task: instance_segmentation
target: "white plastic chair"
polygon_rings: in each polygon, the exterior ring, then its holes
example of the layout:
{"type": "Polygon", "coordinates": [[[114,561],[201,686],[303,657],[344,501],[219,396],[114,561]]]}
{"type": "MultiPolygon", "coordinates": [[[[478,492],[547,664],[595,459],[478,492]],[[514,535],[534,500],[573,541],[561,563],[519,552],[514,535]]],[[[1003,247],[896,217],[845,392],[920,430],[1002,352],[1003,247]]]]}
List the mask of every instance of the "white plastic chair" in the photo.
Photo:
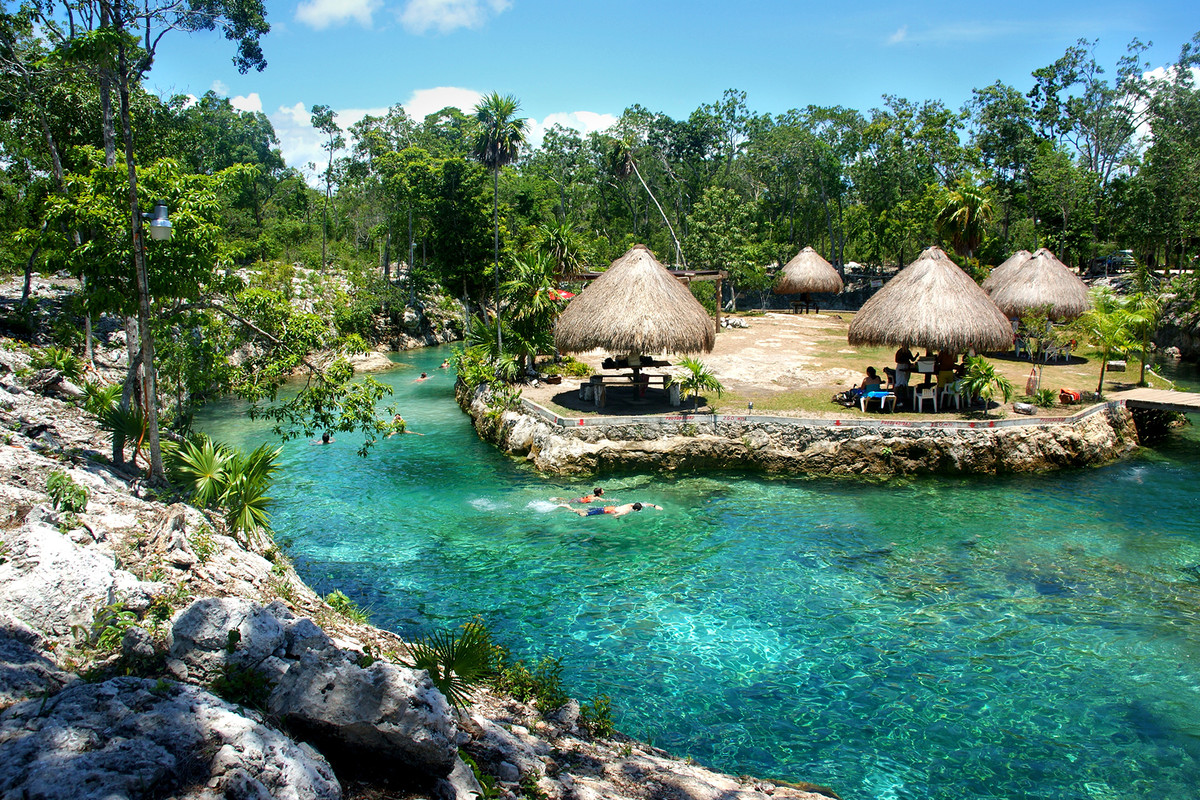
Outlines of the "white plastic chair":
{"type": "Polygon", "coordinates": [[[960,379],[942,386],[939,392],[939,402],[946,408],[946,401],[952,399],[956,409],[961,409],[962,397],[962,381],[960,379]]]}
{"type": "Polygon", "coordinates": [[[916,410],[919,412],[923,411],[923,403],[928,400],[932,403],[934,412],[938,412],[938,406],[937,397],[938,391],[936,386],[931,385],[926,387],[921,387],[916,390],[915,395],[916,410]]]}

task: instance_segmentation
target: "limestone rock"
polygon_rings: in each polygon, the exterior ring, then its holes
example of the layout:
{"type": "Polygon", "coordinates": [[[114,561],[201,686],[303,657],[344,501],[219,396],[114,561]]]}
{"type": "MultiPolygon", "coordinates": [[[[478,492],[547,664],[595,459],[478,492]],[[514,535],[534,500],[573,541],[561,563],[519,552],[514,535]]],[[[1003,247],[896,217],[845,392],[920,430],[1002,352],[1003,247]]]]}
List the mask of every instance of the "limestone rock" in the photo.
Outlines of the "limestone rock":
{"type": "Polygon", "coordinates": [[[295,744],[257,719],[240,715],[233,706],[195,687],[160,683],[149,679],[117,678],[98,684],[76,684],[45,702],[30,699],[0,714],[0,796],[72,800],[97,800],[172,797],[190,800],[278,798],[282,800],[339,800],[342,791],[327,762],[309,747],[295,744]]]}
{"type": "Polygon", "coordinates": [[[0,603],[12,616],[51,638],[70,640],[75,626],[86,628],[91,627],[94,612],[101,607],[119,602],[134,610],[144,610],[164,588],[161,584],[140,581],[130,573],[118,569],[111,554],[77,545],[50,523],[57,515],[46,506],[37,506],[29,514],[20,528],[4,534],[10,553],[0,568],[0,603]]]}
{"type": "Polygon", "coordinates": [[[189,680],[208,681],[220,674],[226,664],[247,668],[255,668],[285,644],[284,628],[277,618],[259,604],[240,598],[226,597],[222,598],[207,598],[193,602],[176,616],[167,637],[171,669],[179,676],[189,680]]]}
{"type": "Polygon", "coordinates": [[[43,646],[42,637],[31,628],[0,612],[0,710],[42,692],[57,692],[71,680],[71,676],[63,672],[41,651],[43,646]]]}
{"type": "Polygon", "coordinates": [[[379,661],[366,668],[326,651],[323,657],[310,653],[290,665],[278,681],[267,702],[270,713],[284,719],[290,729],[328,754],[339,754],[361,766],[374,764],[389,772],[446,777],[452,770],[457,756],[456,729],[446,699],[436,690],[426,673],[379,661]]]}

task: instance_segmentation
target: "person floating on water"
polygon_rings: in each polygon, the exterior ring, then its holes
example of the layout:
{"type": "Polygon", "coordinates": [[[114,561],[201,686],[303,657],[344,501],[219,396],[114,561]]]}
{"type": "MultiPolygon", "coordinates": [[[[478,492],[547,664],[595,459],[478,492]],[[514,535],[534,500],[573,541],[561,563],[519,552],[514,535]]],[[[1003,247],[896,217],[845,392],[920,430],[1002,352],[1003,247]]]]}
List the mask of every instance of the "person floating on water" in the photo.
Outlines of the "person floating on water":
{"type": "Polygon", "coordinates": [[[442,363],[439,368],[442,369],[447,369],[450,367],[450,363],[448,359],[447,359],[442,362],[442,363]]]}
{"type": "Polygon", "coordinates": [[[615,506],[607,506],[584,509],[578,509],[566,504],[559,504],[559,507],[569,510],[581,517],[599,515],[605,515],[622,516],[634,511],[640,511],[647,507],[662,510],[662,507],[651,503],[634,502],[615,506]]]}
{"type": "Polygon", "coordinates": [[[416,382],[420,382],[424,381],[428,379],[426,372],[422,372],[418,378],[413,381],[416,382]]]}
{"type": "Polygon", "coordinates": [[[327,445],[337,440],[332,438],[330,433],[327,431],[322,433],[320,440],[315,440],[310,443],[312,445],[327,445]]]}

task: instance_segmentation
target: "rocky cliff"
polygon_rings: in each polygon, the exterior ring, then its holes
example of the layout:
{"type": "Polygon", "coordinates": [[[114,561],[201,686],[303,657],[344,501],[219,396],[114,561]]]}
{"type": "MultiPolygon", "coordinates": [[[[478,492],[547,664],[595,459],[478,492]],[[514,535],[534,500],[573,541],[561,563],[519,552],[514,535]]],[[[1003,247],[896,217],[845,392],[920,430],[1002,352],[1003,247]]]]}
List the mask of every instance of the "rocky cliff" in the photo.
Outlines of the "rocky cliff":
{"type": "MultiPolygon", "coordinates": [[[[716,773],[625,737],[593,737],[580,727],[576,703],[545,717],[532,706],[479,689],[467,710],[454,712],[423,670],[407,668],[407,645],[396,636],[338,613],[307,587],[269,536],[231,536],[218,515],[152,496],[133,475],[114,470],[103,455],[110,445],[85,413],[60,398],[33,393],[22,377],[29,357],[0,343],[0,621],[0,798],[283,798],[287,799],[536,797],[589,800],[818,798],[802,788],[716,773]],[[87,492],[64,501],[61,488],[66,480],[87,492]]],[[[47,391],[70,393],[61,382],[50,382],[47,391]]]]}

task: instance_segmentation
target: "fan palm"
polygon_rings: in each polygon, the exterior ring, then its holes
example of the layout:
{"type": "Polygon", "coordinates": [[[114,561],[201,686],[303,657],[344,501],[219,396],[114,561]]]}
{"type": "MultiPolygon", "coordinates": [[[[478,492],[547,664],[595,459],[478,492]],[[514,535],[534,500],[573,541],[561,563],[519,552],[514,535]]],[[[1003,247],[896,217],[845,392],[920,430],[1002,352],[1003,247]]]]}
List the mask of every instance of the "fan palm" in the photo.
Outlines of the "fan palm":
{"type": "Polygon", "coordinates": [[[269,516],[266,510],[272,499],[265,495],[271,484],[273,474],[278,468],[276,461],[283,449],[263,444],[248,455],[235,451],[227,466],[228,482],[218,501],[227,509],[226,522],[233,531],[253,532],[268,526],[269,516]]]}
{"type": "MultiPolygon", "coordinates": [[[[498,177],[501,170],[518,158],[520,148],[526,141],[527,119],[515,116],[519,110],[519,103],[513,95],[501,95],[495,91],[482,99],[475,107],[476,119],[480,125],[474,147],[474,154],[483,166],[493,172],[494,186],[493,209],[494,237],[494,268],[497,303],[500,295],[498,212],[498,177]]],[[[496,336],[501,336],[498,327],[496,336]]]]}
{"type": "Polygon", "coordinates": [[[1125,318],[1131,334],[1139,336],[1141,344],[1141,368],[1138,386],[1147,386],[1146,373],[1150,339],[1157,326],[1161,313],[1161,304],[1159,298],[1150,292],[1140,292],[1128,298],[1125,304],[1125,318]]]}
{"type": "Polygon", "coordinates": [[[200,444],[190,441],[185,442],[180,446],[176,455],[180,473],[191,484],[195,501],[205,506],[217,501],[225,491],[229,482],[228,467],[232,458],[228,450],[205,437],[200,444]]]}
{"type": "Polygon", "coordinates": [[[480,622],[471,622],[462,626],[462,633],[457,636],[447,631],[439,631],[421,638],[409,645],[411,657],[410,667],[428,671],[432,682],[453,707],[460,709],[466,706],[475,688],[495,672],[496,649],[486,628],[480,622]]]}

